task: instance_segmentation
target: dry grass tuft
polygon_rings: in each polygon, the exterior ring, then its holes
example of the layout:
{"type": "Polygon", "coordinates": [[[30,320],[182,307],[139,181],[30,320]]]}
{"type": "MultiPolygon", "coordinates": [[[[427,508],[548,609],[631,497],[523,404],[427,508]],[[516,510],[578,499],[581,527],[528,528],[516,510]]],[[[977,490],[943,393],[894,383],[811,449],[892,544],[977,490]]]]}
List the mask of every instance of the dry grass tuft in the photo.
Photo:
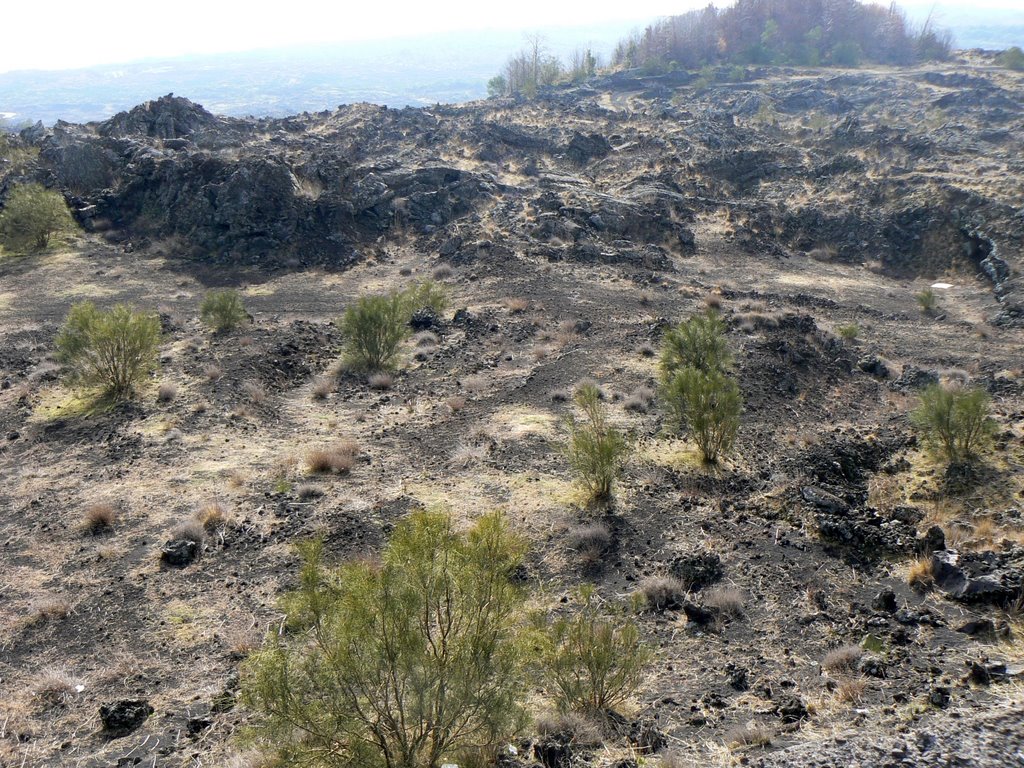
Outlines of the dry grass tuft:
{"type": "Polygon", "coordinates": [[[94,535],[111,529],[118,516],[117,507],[110,503],[100,502],[88,505],[83,512],[82,526],[85,531],[94,535]]]}
{"type": "Polygon", "coordinates": [[[353,441],[346,440],[329,447],[311,450],[306,456],[305,460],[308,471],[312,473],[324,473],[345,474],[351,470],[359,453],[358,445],[353,441]]]}
{"type": "Polygon", "coordinates": [[[681,606],[686,594],[685,585],[677,578],[667,575],[658,575],[648,577],[641,583],[639,592],[643,596],[646,606],[651,610],[658,613],[681,606]]]}
{"type": "Polygon", "coordinates": [[[855,671],[859,662],[863,655],[863,651],[858,645],[843,645],[832,650],[827,653],[822,662],[822,668],[830,672],[837,673],[847,673],[855,671]]]}
{"type": "Polygon", "coordinates": [[[851,705],[859,703],[863,698],[867,688],[867,682],[862,679],[852,679],[841,682],[836,688],[835,695],[837,700],[851,705]]]}
{"type": "Polygon", "coordinates": [[[434,280],[446,280],[452,278],[454,275],[454,271],[448,264],[439,264],[432,272],[432,276],[434,280]]]}
{"type": "Polygon", "coordinates": [[[487,386],[487,381],[485,377],[480,375],[472,375],[464,378],[461,382],[463,390],[476,396],[486,390],[487,386]]]}
{"type": "Polygon", "coordinates": [[[752,722],[745,725],[732,728],[726,733],[724,740],[729,749],[737,749],[745,747],[766,747],[771,745],[771,730],[765,724],[752,722]]]}
{"type": "Polygon", "coordinates": [[[223,527],[228,522],[229,511],[227,507],[219,502],[211,502],[202,506],[197,513],[196,518],[205,531],[211,531],[219,527],[223,527]]]}
{"type": "Polygon", "coordinates": [[[529,302],[527,299],[520,297],[510,297],[502,300],[502,304],[507,311],[511,314],[520,314],[526,311],[530,307],[529,302]]]}
{"type": "Polygon", "coordinates": [[[193,519],[185,522],[176,527],[172,532],[171,537],[174,540],[180,540],[191,541],[199,545],[203,544],[206,538],[206,531],[202,523],[197,519],[193,519]]]}
{"type": "Polygon", "coordinates": [[[258,382],[250,380],[243,383],[241,387],[242,392],[249,402],[253,405],[265,405],[268,399],[268,394],[263,385],[258,382]]]}
{"type": "Polygon", "coordinates": [[[59,620],[68,616],[71,611],[71,604],[65,599],[58,597],[47,597],[33,602],[30,609],[28,620],[28,624],[32,625],[52,620],[59,620]]]}
{"type": "Polygon", "coordinates": [[[566,537],[566,542],[569,549],[579,554],[584,563],[592,564],[598,562],[609,549],[612,542],[611,530],[605,523],[586,523],[570,527],[566,537]]]}
{"type": "Polygon", "coordinates": [[[374,390],[383,391],[390,390],[394,385],[394,377],[388,373],[380,372],[369,375],[367,382],[369,387],[374,390]]]}
{"type": "Polygon", "coordinates": [[[910,587],[919,591],[926,591],[934,585],[934,568],[932,560],[929,556],[913,562],[909,567],[907,575],[907,582],[910,587]]]}
{"type": "Polygon", "coordinates": [[[573,742],[582,746],[589,746],[601,744],[603,740],[602,724],[584,715],[574,712],[544,712],[535,719],[534,726],[537,735],[543,737],[558,734],[568,734],[573,742]]]}
{"type": "Polygon", "coordinates": [[[166,382],[159,385],[157,395],[157,401],[163,403],[168,403],[176,398],[178,391],[177,386],[172,383],[166,382]]]}
{"type": "Polygon", "coordinates": [[[454,414],[462,410],[465,406],[467,401],[465,397],[460,395],[454,395],[446,399],[445,403],[450,412],[454,414]]]}
{"type": "Polygon", "coordinates": [[[311,392],[313,399],[320,400],[324,400],[334,391],[335,383],[333,378],[325,374],[314,379],[311,392]]]}
{"type": "Polygon", "coordinates": [[[215,364],[207,365],[203,370],[203,376],[211,383],[219,380],[224,376],[224,372],[222,368],[215,364]]]}
{"type": "Polygon", "coordinates": [[[649,412],[656,402],[656,392],[648,386],[641,386],[628,396],[622,405],[627,412],[638,413],[645,413],[649,412]]]}
{"type": "Polygon", "coordinates": [[[52,667],[43,670],[36,676],[31,685],[32,697],[47,707],[63,706],[68,703],[75,695],[83,690],[82,682],[64,670],[52,667]]]}
{"type": "Polygon", "coordinates": [[[718,610],[721,614],[731,618],[738,619],[743,617],[745,600],[743,592],[735,587],[717,586],[707,590],[704,594],[704,604],[718,610]]]}

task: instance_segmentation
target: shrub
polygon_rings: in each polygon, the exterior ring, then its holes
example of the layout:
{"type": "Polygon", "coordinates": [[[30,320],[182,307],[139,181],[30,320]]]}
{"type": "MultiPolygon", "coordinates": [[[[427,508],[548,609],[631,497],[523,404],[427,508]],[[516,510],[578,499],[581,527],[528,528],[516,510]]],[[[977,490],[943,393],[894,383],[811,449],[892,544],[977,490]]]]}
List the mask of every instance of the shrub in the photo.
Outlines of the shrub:
{"type": "Polygon", "coordinates": [[[343,441],[333,446],[309,451],[306,456],[306,464],[310,473],[331,473],[344,474],[349,472],[354,465],[359,452],[357,444],[352,441],[343,441]]]}
{"type": "Polygon", "coordinates": [[[915,298],[921,310],[927,314],[933,313],[937,306],[937,296],[932,288],[927,288],[915,294],[915,298]]]}
{"type": "Polygon", "coordinates": [[[742,409],[742,398],[737,384],[731,377],[717,370],[706,371],[687,366],[676,373],[663,387],[663,398],[677,429],[685,427],[697,444],[705,463],[716,463],[721,456],[729,453],[734,445],[742,409]]]}
{"type": "Polygon", "coordinates": [[[57,358],[67,368],[71,381],[84,387],[102,387],[104,393],[116,400],[129,396],[140,381],[157,366],[157,351],[160,339],[160,320],[154,315],[133,311],[125,305],[117,305],[105,312],[100,310],[90,301],[73,305],[56,340],[57,358]]]}
{"type": "Polygon", "coordinates": [[[456,532],[448,514],[415,512],[397,525],[379,563],[358,560],[340,567],[327,567],[320,542],[301,546],[304,559],[299,588],[284,603],[290,630],[283,638],[273,631],[264,647],[246,663],[242,700],[257,713],[255,736],[278,753],[282,765],[394,768],[437,768],[443,759],[463,752],[496,748],[522,725],[521,679],[524,646],[515,620],[523,599],[509,579],[523,555],[523,547],[498,514],[485,515],[464,536],[456,532]]]}
{"type": "Polygon", "coordinates": [[[241,296],[236,290],[227,289],[207,292],[200,305],[200,318],[205,324],[222,333],[232,330],[240,325],[248,319],[248,315],[244,307],[241,296]]]}
{"type": "Polygon", "coordinates": [[[627,700],[638,690],[650,653],[642,644],[636,624],[627,620],[617,622],[601,614],[598,602],[591,588],[585,588],[581,594],[582,606],[574,616],[559,618],[551,622],[541,655],[541,663],[545,672],[556,688],[555,703],[559,711],[573,711],[588,715],[603,716],[627,700]]]}
{"type": "Polygon", "coordinates": [[[996,61],[999,65],[1013,70],[1024,71],[1024,52],[1019,46],[1012,46],[997,56],[996,61]]]}
{"type": "Polygon", "coordinates": [[[405,289],[401,294],[403,300],[405,304],[406,313],[410,317],[419,310],[428,309],[438,315],[444,312],[448,304],[447,294],[443,287],[431,279],[420,281],[405,289]]]}
{"type": "Polygon", "coordinates": [[[619,475],[629,447],[625,436],[616,428],[608,424],[605,411],[601,403],[600,389],[593,385],[580,385],[574,395],[574,401],[583,412],[583,419],[578,419],[570,415],[568,421],[568,440],[566,451],[571,466],[593,501],[611,497],[614,482],[619,475]]]}
{"type": "Polygon", "coordinates": [[[731,366],[732,359],[725,337],[725,324],[717,312],[709,309],[703,313],[695,315],[666,332],[663,340],[660,364],[662,381],[667,383],[678,370],[689,367],[707,371],[727,371],[731,366]]]}
{"type": "Polygon", "coordinates": [[[45,249],[55,234],[71,231],[76,227],[61,194],[37,184],[25,184],[14,187],[0,213],[0,243],[12,250],[45,249]]]}
{"type": "Polygon", "coordinates": [[[409,318],[408,299],[401,293],[393,292],[387,295],[374,295],[361,297],[345,311],[341,324],[345,339],[345,359],[350,366],[358,370],[376,372],[394,368],[400,345],[409,333],[408,322],[409,318]]]}
{"type": "Polygon", "coordinates": [[[851,323],[838,326],[836,329],[841,338],[847,341],[853,341],[858,337],[860,330],[859,326],[855,323],[851,323]]]}
{"type": "Polygon", "coordinates": [[[996,425],[990,414],[990,403],[988,395],[981,389],[948,389],[934,383],[922,392],[918,406],[911,415],[911,422],[922,434],[926,441],[939,451],[949,464],[969,463],[976,458],[977,453],[993,435],[996,425]]]}
{"type": "Polygon", "coordinates": [[[82,525],[85,531],[95,535],[111,529],[117,518],[117,507],[109,503],[100,502],[92,504],[85,508],[82,520],[82,525]]]}

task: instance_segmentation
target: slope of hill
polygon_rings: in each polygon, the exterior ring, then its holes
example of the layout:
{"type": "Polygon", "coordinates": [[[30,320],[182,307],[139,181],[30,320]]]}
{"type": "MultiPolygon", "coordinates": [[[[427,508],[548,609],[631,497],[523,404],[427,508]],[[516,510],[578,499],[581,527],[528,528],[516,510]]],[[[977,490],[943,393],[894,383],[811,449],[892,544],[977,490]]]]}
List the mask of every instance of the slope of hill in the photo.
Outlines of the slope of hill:
{"type": "MultiPolygon", "coordinates": [[[[500,506],[531,546],[524,575],[535,605],[558,606],[583,582],[612,604],[672,573],[691,587],[677,608],[636,613],[643,637],[657,652],[619,735],[591,745],[531,726],[503,765],[595,766],[744,764],[1007,765],[1019,748],[1024,520],[1024,293],[1021,289],[1024,79],[973,53],[955,65],[851,70],[751,68],[739,83],[623,73],[526,102],[502,100],[400,111],[366,104],[280,119],[227,119],[177,96],[151,101],[100,123],[24,133],[40,155],[16,172],[0,166],[0,193],[33,178],[64,191],[86,233],[69,248],[0,262],[0,598],[0,766],[259,766],[235,738],[250,716],[237,701],[240,662],[283,618],[276,599],[297,580],[294,542],[320,534],[333,558],[377,553],[397,520],[419,505],[446,504],[461,521],[500,506]],[[687,439],[669,436],[655,399],[657,347],[667,326],[709,305],[721,308],[745,405],[736,454],[715,471],[700,466],[687,439]],[[94,411],[60,380],[52,341],[71,304],[86,299],[158,310],[164,332],[159,372],[137,402],[94,411]],[[451,293],[451,308],[418,335],[399,372],[376,387],[337,366],[341,338],[335,319],[354,298],[432,275],[451,293]],[[991,393],[998,430],[987,460],[958,486],[918,443],[907,417],[925,383],[968,382],[991,393]],[[614,503],[596,510],[582,504],[561,451],[567,391],[587,377],[600,383],[612,419],[633,435],[631,456],[614,503]],[[238,287],[255,322],[235,335],[211,335],[196,319],[199,300],[211,284],[238,287]],[[207,504],[222,506],[191,563],[170,566],[160,554],[207,504]],[[348,474],[309,473],[307,452],[345,440],[357,442],[359,458],[348,474]],[[101,728],[99,710],[119,703],[134,727],[123,735],[101,728]],[[117,511],[113,525],[93,534],[82,521],[98,503],[117,511]],[[913,296],[939,280],[937,313],[921,313],[913,296]]],[[[544,684],[529,689],[538,714],[551,702],[544,684]]]]}

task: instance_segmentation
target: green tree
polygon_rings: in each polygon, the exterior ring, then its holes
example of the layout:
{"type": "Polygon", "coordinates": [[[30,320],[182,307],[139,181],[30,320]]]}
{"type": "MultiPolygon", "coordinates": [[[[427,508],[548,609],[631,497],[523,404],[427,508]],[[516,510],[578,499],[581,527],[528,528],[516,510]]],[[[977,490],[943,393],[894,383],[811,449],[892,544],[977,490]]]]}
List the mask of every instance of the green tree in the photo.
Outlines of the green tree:
{"type": "Polygon", "coordinates": [[[586,587],[581,592],[582,605],[574,615],[553,619],[542,617],[549,622],[549,629],[542,635],[540,665],[556,689],[555,697],[557,709],[602,717],[625,702],[636,693],[642,683],[644,670],[652,654],[642,643],[637,625],[629,620],[617,620],[604,614],[592,588],[586,587]]]}
{"type": "Polygon", "coordinates": [[[436,768],[444,760],[455,761],[461,753],[492,749],[514,734],[521,724],[520,675],[524,659],[522,635],[516,619],[523,597],[509,579],[524,554],[524,547],[498,514],[484,515],[466,534],[457,533],[448,514],[420,511],[397,525],[378,565],[363,560],[332,568],[324,564],[322,544],[304,544],[300,587],[284,601],[290,631],[282,638],[275,632],[245,666],[243,701],[257,713],[256,740],[277,752],[279,766],[379,768],[436,768]]]}
{"type": "Polygon", "coordinates": [[[385,295],[372,295],[360,297],[355,304],[347,308],[341,322],[341,327],[345,337],[345,359],[354,369],[371,372],[394,369],[401,343],[409,334],[409,301],[402,293],[395,291],[385,295]]]}
{"type": "Polygon", "coordinates": [[[22,184],[13,188],[0,214],[0,240],[6,248],[13,250],[45,249],[56,234],[74,231],[75,225],[62,196],[58,192],[46,189],[38,184],[22,184]]]}
{"type": "Polygon", "coordinates": [[[662,389],[663,399],[676,428],[686,429],[697,445],[705,462],[712,464],[731,451],[734,445],[742,411],[742,398],[737,384],[731,377],[717,370],[702,370],[688,366],[675,372],[662,389]]]}
{"type": "Polygon", "coordinates": [[[919,405],[911,414],[911,422],[923,436],[926,442],[938,450],[949,464],[969,463],[976,459],[978,453],[990,440],[996,429],[996,424],[990,414],[990,401],[987,393],[979,389],[955,390],[934,383],[921,393],[919,405]]]}
{"type": "Polygon", "coordinates": [[[218,332],[228,332],[249,319],[241,297],[237,290],[227,289],[207,292],[200,305],[200,317],[203,322],[218,332]]]}
{"type": "Polygon", "coordinates": [[[70,381],[78,386],[102,388],[104,394],[116,400],[130,396],[142,379],[155,369],[160,338],[160,322],[156,315],[133,311],[125,305],[117,305],[105,312],[100,310],[91,301],[73,305],[56,340],[57,359],[66,367],[70,381]]]}
{"type": "Polygon", "coordinates": [[[678,370],[688,366],[707,371],[728,371],[732,364],[732,358],[725,335],[726,327],[724,322],[716,311],[709,309],[703,313],[695,315],[666,332],[663,340],[660,361],[660,372],[663,383],[669,381],[678,370]]]}
{"type": "Polygon", "coordinates": [[[1012,46],[1004,51],[996,57],[997,64],[1006,68],[1019,71],[1024,71],[1024,50],[1017,46],[1012,46]]]}
{"type": "Polygon", "coordinates": [[[583,418],[567,417],[568,439],[565,450],[571,466],[593,501],[604,500],[612,495],[614,482],[621,473],[623,462],[629,450],[628,440],[620,431],[608,423],[607,416],[600,400],[600,391],[592,384],[584,384],[575,392],[574,401],[583,414],[583,418]]]}
{"type": "Polygon", "coordinates": [[[487,89],[488,97],[498,97],[503,96],[507,93],[508,85],[506,78],[501,75],[496,75],[488,80],[487,85],[487,89]]]}

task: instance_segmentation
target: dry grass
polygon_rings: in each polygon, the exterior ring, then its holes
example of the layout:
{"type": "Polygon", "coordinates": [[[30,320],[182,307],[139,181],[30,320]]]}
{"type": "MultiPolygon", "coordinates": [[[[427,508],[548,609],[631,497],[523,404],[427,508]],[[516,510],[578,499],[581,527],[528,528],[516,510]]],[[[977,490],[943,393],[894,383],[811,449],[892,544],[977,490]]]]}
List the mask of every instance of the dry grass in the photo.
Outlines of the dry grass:
{"type": "Polygon", "coordinates": [[[434,280],[444,280],[451,279],[454,275],[454,271],[448,264],[439,264],[432,272],[432,276],[434,280]]]}
{"type": "Polygon", "coordinates": [[[647,607],[653,611],[659,613],[671,608],[680,606],[686,595],[685,585],[677,578],[667,575],[657,575],[648,577],[641,583],[639,591],[643,598],[647,607]]]}
{"type": "Polygon", "coordinates": [[[222,368],[214,363],[206,366],[203,370],[203,376],[207,381],[212,383],[219,380],[224,376],[224,372],[222,368]]]}
{"type": "Polygon", "coordinates": [[[487,389],[487,381],[484,376],[476,375],[464,377],[461,382],[461,386],[464,391],[472,395],[478,395],[487,389]]]}
{"type": "Polygon", "coordinates": [[[260,406],[267,404],[268,399],[268,394],[263,385],[255,381],[250,380],[242,383],[241,390],[246,399],[253,405],[260,406]]]}
{"type": "Polygon", "coordinates": [[[335,390],[335,380],[331,377],[327,375],[323,375],[315,378],[312,385],[311,393],[313,398],[317,400],[324,400],[335,390]]]}
{"type": "Polygon", "coordinates": [[[934,571],[932,559],[928,556],[917,560],[910,564],[907,574],[907,582],[910,587],[919,591],[925,591],[931,588],[934,583],[934,571]]]}
{"type": "Polygon", "coordinates": [[[835,689],[835,695],[837,700],[844,703],[852,705],[858,703],[862,700],[867,689],[867,682],[862,679],[851,679],[842,681],[835,689]]]}
{"type": "Polygon", "coordinates": [[[587,523],[574,526],[567,531],[566,544],[571,551],[576,552],[585,563],[592,564],[598,562],[611,546],[612,539],[610,529],[603,523],[587,523]]]}
{"type": "Polygon", "coordinates": [[[118,518],[118,510],[115,505],[105,502],[99,502],[88,505],[83,512],[82,525],[83,530],[94,535],[111,529],[118,518]]]}
{"type": "Polygon", "coordinates": [[[725,744],[731,749],[739,749],[747,747],[766,747],[771,745],[772,732],[769,727],[762,723],[752,722],[741,726],[737,726],[729,730],[724,737],[725,744]]]}
{"type": "Polygon", "coordinates": [[[445,404],[449,411],[454,414],[462,410],[465,406],[467,401],[465,397],[460,395],[453,395],[446,399],[445,404]]]}
{"type": "Polygon", "coordinates": [[[511,314],[520,314],[524,312],[529,308],[530,304],[527,299],[520,297],[510,297],[502,300],[501,305],[511,314]]]}
{"type": "Polygon", "coordinates": [[[742,591],[734,587],[722,586],[716,586],[704,592],[704,605],[716,609],[723,615],[735,619],[743,618],[744,613],[745,597],[742,591]]]}
{"type": "Polygon", "coordinates": [[[169,382],[159,384],[157,395],[157,401],[163,403],[171,402],[177,396],[178,390],[176,385],[169,382]]]}
{"type": "Polygon", "coordinates": [[[205,531],[211,531],[215,529],[226,525],[229,517],[229,511],[227,507],[219,502],[211,502],[202,506],[197,513],[196,518],[205,531]]]}
{"type": "Polygon", "coordinates": [[[827,653],[822,662],[822,668],[833,673],[849,673],[855,671],[859,662],[863,655],[863,651],[858,645],[845,645],[835,648],[827,653]]]}
{"type": "Polygon", "coordinates": [[[184,540],[193,542],[200,545],[205,541],[206,535],[206,531],[201,521],[197,519],[193,519],[185,522],[176,527],[172,532],[171,537],[174,540],[184,540]]]}
{"type": "Polygon", "coordinates": [[[368,385],[372,390],[385,391],[390,390],[394,385],[394,378],[390,373],[379,372],[369,376],[367,380],[368,385]]]}
{"type": "Polygon", "coordinates": [[[66,705],[76,694],[81,693],[84,688],[82,681],[61,668],[50,667],[39,672],[31,683],[31,692],[33,698],[47,708],[66,705]]]}
{"type": "Polygon", "coordinates": [[[433,349],[438,345],[439,340],[436,334],[428,330],[417,333],[413,338],[413,343],[415,347],[420,348],[433,349]]]}
{"type": "Polygon", "coordinates": [[[346,440],[331,446],[312,450],[306,454],[305,461],[308,471],[312,473],[323,473],[346,474],[352,469],[359,452],[358,445],[353,441],[346,440]]]}
{"type": "Polygon", "coordinates": [[[600,723],[582,714],[574,712],[544,712],[535,719],[534,729],[539,736],[543,737],[555,734],[568,734],[573,743],[583,746],[589,746],[601,744],[603,740],[602,728],[600,723]]]}
{"type": "Polygon", "coordinates": [[[657,396],[656,391],[646,386],[642,386],[634,390],[626,399],[623,404],[624,409],[628,412],[645,414],[650,411],[656,403],[657,396]]]}

